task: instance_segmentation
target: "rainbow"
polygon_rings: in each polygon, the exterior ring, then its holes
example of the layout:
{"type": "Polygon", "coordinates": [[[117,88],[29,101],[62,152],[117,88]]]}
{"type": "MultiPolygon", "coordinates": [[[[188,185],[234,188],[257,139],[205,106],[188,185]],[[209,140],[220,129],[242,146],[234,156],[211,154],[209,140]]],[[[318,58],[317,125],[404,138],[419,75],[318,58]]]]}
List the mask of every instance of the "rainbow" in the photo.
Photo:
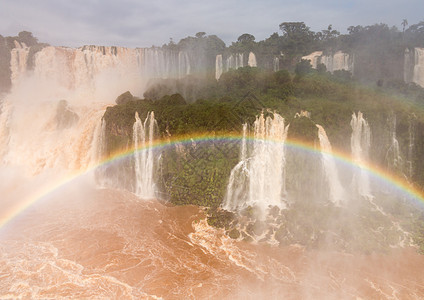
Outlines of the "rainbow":
{"type": "MultiPolygon", "coordinates": [[[[101,166],[107,165],[133,155],[137,151],[144,151],[147,147],[140,147],[139,149],[135,149],[120,151],[114,153],[103,159],[99,163],[90,166],[83,170],[72,172],[48,182],[40,187],[28,196],[6,211],[1,213],[4,215],[0,220],[0,230],[31,206],[54,191],[101,166]]],[[[374,165],[368,164],[359,164],[353,161],[350,155],[333,149],[333,152],[329,154],[339,161],[355,167],[359,167],[366,170],[373,176],[386,182],[395,187],[402,192],[410,196],[423,206],[424,203],[424,193],[420,190],[412,185],[404,179],[374,165]]],[[[195,142],[240,142],[243,137],[239,133],[211,134],[200,133],[175,137],[153,141],[149,147],[156,149],[164,148],[180,144],[189,144],[195,142]]],[[[322,153],[315,145],[299,140],[291,139],[287,139],[284,144],[288,147],[299,150],[304,150],[310,153],[322,153]]],[[[246,141],[253,141],[254,137],[248,136],[246,141]]],[[[273,143],[280,143],[280,141],[267,140],[273,143]]]]}

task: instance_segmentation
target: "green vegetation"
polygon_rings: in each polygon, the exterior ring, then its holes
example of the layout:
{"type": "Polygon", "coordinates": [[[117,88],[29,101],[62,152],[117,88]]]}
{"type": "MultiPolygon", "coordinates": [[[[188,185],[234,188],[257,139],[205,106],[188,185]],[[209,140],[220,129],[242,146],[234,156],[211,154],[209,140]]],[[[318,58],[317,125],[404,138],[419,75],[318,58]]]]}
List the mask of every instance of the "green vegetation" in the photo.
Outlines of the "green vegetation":
{"type": "Polygon", "coordinates": [[[195,66],[195,73],[202,71],[213,71],[215,66],[215,55],[223,54],[224,58],[237,53],[244,53],[244,65],[247,65],[248,52],[255,52],[258,65],[261,69],[274,70],[273,58],[279,58],[279,68],[294,71],[297,63],[301,60],[301,57],[315,51],[323,51],[326,55],[341,51],[354,55],[355,71],[353,75],[358,80],[383,84],[387,81],[398,80],[403,80],[404,66],[404,53],[406,48],[424,47],[424,21],[408,26],[407,20],[402,20],[399,24],[403,30],[382,23],[366,26],[351,26],[347,28],[348,34],[342,34],[330,24],[327,28],[317,32],[312,31],[304,22],[282,22],[278,28],[280,33],[274,32],[267,38],[261,41],[256,41],[254,36],[248,33],[241,34],[237,40],[226,47],[222,40],[213,35],[208,36],[203,32],[198,33],[193,37],[184,38],[177,45],[172,41],[163,47],[175,50],[187,52],[194,59],[190,62],[195,66]]]}
{"type": "Polygon", "coordinates": [[[104,117],[107,125],[108,139],[108,153],[123,148],[132,143],[132,128],[136,110],[142,119],[146,117],[148,111],[154,111],[161,137],[177,136],[202,132],[214,133],[225,132],[241,132],[241,124],[245,122],[252,124],[259,113],[264,110],[278,111],[290,124],[289,137],[302,139],[314,143],[317,130],[314,124],[323,125],[334,148],[347,152],[350,152],[351,117],[353,112],[362,111],[371,126],[372,138],[371,160],[383,167],[388,167],[386,154],[391,142],[389,122],[396,117],[396,134],[402,155],[407,156],[411,127],[415,128],[414,142],[417,146],[411,159],[415,169],[412,174],[406,174],[406,165],[397,170],[400,176],[407,175],[420,186],[424,186],[424,165],[421,161],[424,141],[422,134],[418,129],[424,127],[424,116],[422,108],[424,104],[424,93],[422,89],[412,85],[390,85],[389,87],[363,86],[353,80],[344,72],[334,74],[324,73],[309,69],[308,73],[294,75],[285,70],[273,73],[255,68],[246,67],[224,73],[218,82],[211,78],[195,79],[191,77],[175,80],[170,85],[170,80],[159,81],[145,93],[146,99],[137,99],[127,92],[116,100],[122,104],[107,109],[104,117]],[[311,113],[311,118],[295,118],[296,113],[307,111],[311,113]],[[191,90],[189,101],[183,96],[186,90],[191,90]],[[168,92],[173,95],[162,95],[163,91],[168,92]],[[162,89],[163,85],[169,88],[162,89]]]}
{"type": "MultiPolygon", "coordinates": [[[[377,86],[363,86],[352,79],[346,71],[333,74],[308,68],[303,74],[293,74],[287,71],[270,72],[254,68],[247,67],[225,73],[217,83],[213,78],[188,78],[159,81],[146,92],[152,99],[141,99],[134,97],[128,92],[117,98],[118,105],[108,108],[104,116],[107,126],[107,151],[112,152],[132,144],[132,129],[136,110],[143,120],[149,111],[154,111],[160,138],[165,139],[183,135],[192,136],[199,133],[217,134],[222,133],[241,133],[241,123],[248,122],[251,126],[259,112],[277,111],[290,123],[289,138],[303,140],[311,144],[318,144],[316,123],[323,126],[334,148],[350,152],[351,120],[353,112],[362,111],[371,126],[372,136],[371,160],[382,167],[387,168],[401,176],[407,176],[418,186],[424,186],[424,164],[421,160],[424,147],[416,148],[412,157],[413,173],[408,175],[407,164],[393,168],[387,154],[391,142],[390,123],[396,117],[396,132],[402,156],[407,157],[411,125],[415,130],[414,143],[419,146],[424,145],[424,135],[418,130],[424,127],[424,114],[420,108],[424,102],[421,89],[414,86],[403,85],[377,86]],[[303,111],[310,112],[310,118],[295,115],[303,111]],[[189,100],[182,96],[188,87],[191,91],[189,100]],[[172,94],[162,96],[163,88],[172,94]]],[[[310,155],[300,155],[294,151],[287,151],[287,172],[291,174],[301,166],[309,166],[302,176],[290,175],[286,182],[288,192],[300,201],[292,203],[289,210],[275,211],[271,214],[279,225],[270,229],[266,223],[255,221],[255,208],[247,208],[237,216],[218,208],[224,198],[230,172],[238,161],[239,147],[238,142],[230,143],[189,141],[162,150],[159,175],[156,181],[165,198],[175,204],[192,204],[208,207],[208,221],[210,225],[223,228],[231,238],[249,241],[261,236],[264,241],[274,237],[281,245],[295,243],[311,247],[323,247],[330,242],[341,250],[367,252],[381,251],[405,238],[402,232],[393,226],[390,219],[380,214],[367,201],[353,208],[358,218],[352,218],[343,210],[323,204],[327,196],[308,189],[311,185],[322,186],[322,178],[316,175],[319,170],[318,158],[310,155]],[[343,226],[334,226],[334,222],[340,222],[343,226]],[[322,199],[317,202],[308,199],[322,199]]],[[[382,196],[387,202],[377,203],[413,235],[414,242],[424,250],[423,226],[423,216],[404,203],[382,196]]]]}

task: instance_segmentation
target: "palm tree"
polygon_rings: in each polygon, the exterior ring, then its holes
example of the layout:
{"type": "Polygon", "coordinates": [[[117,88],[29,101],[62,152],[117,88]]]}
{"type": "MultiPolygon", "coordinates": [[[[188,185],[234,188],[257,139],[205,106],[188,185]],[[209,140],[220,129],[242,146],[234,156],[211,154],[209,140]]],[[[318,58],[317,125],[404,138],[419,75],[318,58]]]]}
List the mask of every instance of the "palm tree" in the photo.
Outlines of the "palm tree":
{"type": "Polygon", "coordinates": [[[403,19],[401,24],[403,27],[403,33],[405,31],[405,27],[409,24],[408,23],[407,19],[403,19]]]}

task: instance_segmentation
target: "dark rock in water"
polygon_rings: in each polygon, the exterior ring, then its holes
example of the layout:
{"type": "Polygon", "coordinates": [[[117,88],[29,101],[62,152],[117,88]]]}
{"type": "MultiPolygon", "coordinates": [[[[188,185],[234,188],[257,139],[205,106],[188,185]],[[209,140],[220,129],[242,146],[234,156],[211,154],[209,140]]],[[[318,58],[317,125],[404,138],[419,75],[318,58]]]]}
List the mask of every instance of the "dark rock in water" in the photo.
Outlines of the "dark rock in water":
{"type": "Polygon", "coordinates": [[[126,91],[126,92],[117,97],[115,101],[118,105],[127,103],[128,102],[134,100],[134,96],[128,91],[126,91]]]}
{"type": "Polygon", "coordinates": [[[79,121],[79,116],[74,112],[69,109],[68,104],[66,100],[60,100],[57,107],[56,118],[57,123],[57,127],[58,129],[62,129],[70,127],[79,121]]]}
{"type": "Polygon", "coordinates": [[[233,229],[232,230],[228,232],[228,236],[233,239],[238,239],[240,236],[240,232],[236,229],[235,228],[233,229]]]}

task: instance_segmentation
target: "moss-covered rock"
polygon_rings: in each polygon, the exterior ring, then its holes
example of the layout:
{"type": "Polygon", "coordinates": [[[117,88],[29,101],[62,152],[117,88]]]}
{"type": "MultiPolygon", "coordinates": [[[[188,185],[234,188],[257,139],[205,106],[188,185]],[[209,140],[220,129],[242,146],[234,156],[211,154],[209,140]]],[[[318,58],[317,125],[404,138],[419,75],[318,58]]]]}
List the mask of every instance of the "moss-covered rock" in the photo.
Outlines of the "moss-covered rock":
{"type": "Polygon", "coordinates": [[[128,91],[126,91],[126,92],[118,96],[115,101],[118,105],[124,104],[134,100],[134,96],[128,91]]]}

